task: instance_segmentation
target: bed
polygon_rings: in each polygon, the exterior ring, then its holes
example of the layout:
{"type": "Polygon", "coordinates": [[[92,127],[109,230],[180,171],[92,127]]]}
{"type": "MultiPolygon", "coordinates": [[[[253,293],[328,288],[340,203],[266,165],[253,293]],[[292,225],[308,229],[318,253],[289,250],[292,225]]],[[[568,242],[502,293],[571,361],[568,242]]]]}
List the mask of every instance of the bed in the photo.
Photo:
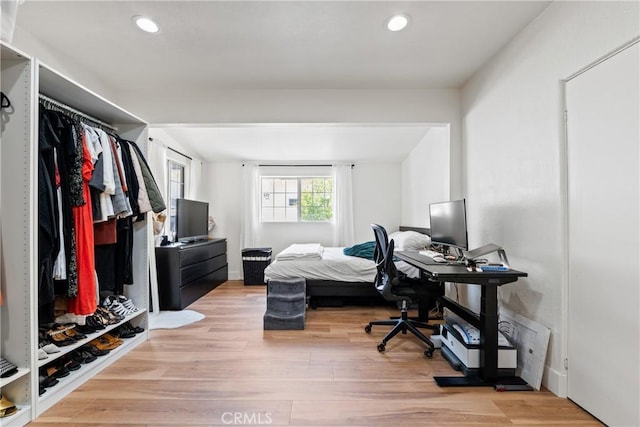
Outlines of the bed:
{"type": "MultiPolygon", "coordinates": [[[[323,306],[341,306],[347,304],[359,304],[374,305],[387,303],[376,290],[373,284],[376,273],[376,268],[373,260],[352,256],[344,255],[342,247],[322,247],[319,256],[314,253],[316,248],[312,247],[304,248],[310,250],[311,255],[299,257],[295,255],[297,251],[290,246],[275,257],[274,261],[264,270],[265,280],[300,278],[306,279],[306,292],[310,307],[315,308],[323,306]]],[[[390,234],[389,239],[393,238],[398,249],[411,250],[417,250],[429,245],[430,229],[402,226],[399,232],[390,234]]],[[[416,277],[420,274],[417,269],[399,260],[396,264],[398,269],[411,277],[416,277]]]]}

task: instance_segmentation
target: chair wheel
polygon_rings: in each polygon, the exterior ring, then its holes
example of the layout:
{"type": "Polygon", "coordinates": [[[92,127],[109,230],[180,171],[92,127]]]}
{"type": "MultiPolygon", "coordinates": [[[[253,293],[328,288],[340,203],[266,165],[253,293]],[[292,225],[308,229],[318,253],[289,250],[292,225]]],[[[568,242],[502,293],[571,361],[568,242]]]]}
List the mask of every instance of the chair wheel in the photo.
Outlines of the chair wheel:
{"type": "Polygon", "coordinates": [[[370,333],[372,329],[371,325],[366,325],[364,329],[366,333],[370,333]]]}
{"type": "Polygon", "coordinates": [[[379,343],[381,344],[378,344],[377,348],[379,352],[384,352],[386,347],[385,344],[379,343]]]}
{"type": "Polygon", "coordinates": [[[424,355],[428,358],[432,358],[434,350],[433,349],[429,349],[424,351],[424,355]]]}

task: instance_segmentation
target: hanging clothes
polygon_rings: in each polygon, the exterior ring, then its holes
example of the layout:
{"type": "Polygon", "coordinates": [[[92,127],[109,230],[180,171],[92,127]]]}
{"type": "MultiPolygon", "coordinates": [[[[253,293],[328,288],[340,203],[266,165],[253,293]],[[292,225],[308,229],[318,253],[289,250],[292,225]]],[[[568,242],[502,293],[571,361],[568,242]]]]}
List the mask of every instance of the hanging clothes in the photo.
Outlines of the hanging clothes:
{"type": "Polygon", "coordinates": [[[47,116],[40,113],[40,126],[41,132],[39,141],[38,178],[38,224],[39,228],[38,237],[38,290],[39,318],[49,320],[53,318],[54,285],[53,278],[53,259],[57,254],[58,236],[55,200],[52,185],[53,175],[50,171],[54,168],[54,147],[52,143],[52,138],[56,138],[55,133],[51,133],[50,137],[45,137],[45,132],[51,132],[47,116]]]}
{"type": "Polygon", "coordinates": [[[133,166],[139,186],[138,199],[139,213],[142,214],[149,212],[152,209],[145,183],[144,176],[140,162],[137,155],[133,149],[131,149],[130,145],[127,145],[127,149],[129,149],[133,166]]]}
{"type": "MultiPolygon", "coordinates": [[[[96,294],[94,248],[93,216],[91,203],[87,202],[83,206],[73,206],[73,214],[76,233],[78,264],[78,291],[76,296],[68,300],[68,312],[78,315],[89,315],[94,313],[97,307],[96,294]]],[[[92,177],[93,165],[90,152],[87,146],[86,132],[82,132],[81,141],[83,152],[82,174],[83,182],[83,199],[90,201],[90,192],[88,184],[92,177]]]]}
{"type": "Polygon", "coordinates": [[[82,202],[82,196],[77,194],[77,186],[72,185],[79,173],[74,170],[74,165],[78,164],[77,160],[78,148],[75,137],[76,133],[73,122],[66,116],[58,112],[41,108],[39,112],[39,166],[38,171],[39,181],[38,185],[39,203],[39,236],[38,240],[39,254],[39,318],[41,322],[52,322],[54,318],[54,295],[77,291],[77,265],[74,229],[72,217],[72,203],[82,202]],[[62,243],[64,247],[67,274],[65,280],[53,280],[53,267],[62,243]],[[56,193],[58,183],[61,191],[60,199],[56,193]],[[62,235],[67,238],[60,241],[62,235]]]}
{"type": "Polygon", "coordinates": [[[132,141],[126,141],[84,122],[86,117],[72,112],[67,114],[45,100],[46,107],[40,106],[39,201],[39,319],[41,323],[54,322],[54,297],[60,295],[68,297],[67,315],[83,316],[93,314],[97,306],[97,286],[101,294],[123,294],[125,285],[133,284],[133,257],[134,221],[146,219],[145,212],[165,207],[147,163],[138,147],[132,141]]]}
{"type": "Polygon", "coordinates": [[[144,181],[149,199],[153,212],[158,213],[166,210],[166,205],[149,166],[140,149],[134,142],[127,141],[139,160],[143,175],[143,181],[144,181]]]}

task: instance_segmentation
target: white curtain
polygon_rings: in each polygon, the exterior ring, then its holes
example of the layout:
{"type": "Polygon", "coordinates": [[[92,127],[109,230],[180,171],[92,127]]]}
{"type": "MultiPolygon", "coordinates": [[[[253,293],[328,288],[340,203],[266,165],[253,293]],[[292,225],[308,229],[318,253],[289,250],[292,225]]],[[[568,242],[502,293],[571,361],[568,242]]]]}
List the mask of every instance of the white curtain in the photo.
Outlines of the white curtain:
{"type": "Polygon", "coordinates": [[[166,203],[168,204],[167,197],[167,179],[168,181],[167,172],[167,147],[155,138],[147,142],[147,159],[151,170],[161,193],[166,203]]]}
{"type": "MultiPolygon", "coordinates": [[[[153,138],[149,138],[147,145],[147,161],[155,179],[160,192],[168,208],[169,202],[167,198],[167,147],[157,139],[153,138]]],[[[156,234],[156,229],[155,221],[147,220],[147,228],[149,268],[149,283],[152,305],[151,310],[153,315],[160,313],[156,265],[155,252],[152,248],[160,245],[162,238],[167,229],[167,223],[166,219],[160,233],[156,234]]]]}
{"type": "Polygon", "coordinates": [[[242,214],[241,233],[240,240],[243,248],[255,247],[256,237],[259,225],[259,212],[258,208],[259,192],[259,177],[260,175],[259,166],[256,164],[245,163],[243,167],[243,182],[242,189],[241,210],[242,214]]]}
{"type": "Polygon", "coordinates": [[[202,177],[202,162],[198,159],[194,158],[189,161],[189,166],[188,171],[184,172],[189,174],[189,180],[188,191],[185,197],[196,200],[206,200],[208,195],[200,193],[202,189],[201,187],[202,177]]]}
{"type": "Polygon", "coordinates": [[[354,231],[352,181],[352,164],[341,164],[333,166],[334,186],[335,216],[334,221],[333,246],[350,246],[354,244],[354,231]]]}
{"type": "MultiPolygon", "coordinates": [[[[156,139],[150,138],[147,144],[147,159],[148,163],[160,192],[168,209],[169,205],[169,201],[167,197],[167,183],[168,179],[167,172],[167,147],[156,139]]],[[[161,214],[152,214],[153,220],[152,234],[155,246],[159,246],[162,239],[162,235],[167,234],[168,230],[166,216],[163,224],[161,217],[168,214],[167,209],[161,214]]]]}

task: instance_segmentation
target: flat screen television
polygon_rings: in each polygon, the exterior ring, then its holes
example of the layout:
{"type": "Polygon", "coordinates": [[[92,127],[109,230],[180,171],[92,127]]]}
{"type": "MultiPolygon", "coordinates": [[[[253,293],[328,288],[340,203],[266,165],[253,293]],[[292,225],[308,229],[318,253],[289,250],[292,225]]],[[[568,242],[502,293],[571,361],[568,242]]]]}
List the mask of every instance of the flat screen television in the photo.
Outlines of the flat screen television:
{"type": "Polygon", "coordinates": [[[466,217],[466,206],[465,199],[460,200],[436,203],[430,204],[429,209],[431,236],[431,240],[433,244],[439,244],[463,250],[468,250],[468,241],[466,217]]]}
{"type": "Polygon", "coordinates": [[[179,198],[176,201],[176,241],[185,243],[208,239],[208,208],[209,204],[205,202],[179,198]]]}

